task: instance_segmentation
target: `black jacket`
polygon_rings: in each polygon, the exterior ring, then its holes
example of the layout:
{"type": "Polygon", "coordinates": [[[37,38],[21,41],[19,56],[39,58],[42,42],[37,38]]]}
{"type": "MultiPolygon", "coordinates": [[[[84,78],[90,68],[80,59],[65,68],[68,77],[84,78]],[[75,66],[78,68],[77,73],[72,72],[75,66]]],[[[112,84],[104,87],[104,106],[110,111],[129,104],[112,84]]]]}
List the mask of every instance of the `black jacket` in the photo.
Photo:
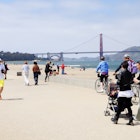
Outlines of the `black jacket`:
{"type": "MultiPolygon", "coordinates": [[[[138,75],[137,79],[140,80],[140,73],[139,76],[138,75]]],[[[139,84],[140,86],[140,83],[138,83],[139,84]]]]}
{"type": "Polygon", "coordinates": [[[51,67],[50,64],[46,64],[45,69],[46,74],[47,73],[51,71],[51,67]]]}
{"type": "Polygon", "coordinates": [[[131,85],[133,82],[133,78],[131,72],[127,71],[129,70],[125,70],[121,72],[117,82],[118,86],[119,84],[120,90],[121,91],[131,90],[131,85]]]}

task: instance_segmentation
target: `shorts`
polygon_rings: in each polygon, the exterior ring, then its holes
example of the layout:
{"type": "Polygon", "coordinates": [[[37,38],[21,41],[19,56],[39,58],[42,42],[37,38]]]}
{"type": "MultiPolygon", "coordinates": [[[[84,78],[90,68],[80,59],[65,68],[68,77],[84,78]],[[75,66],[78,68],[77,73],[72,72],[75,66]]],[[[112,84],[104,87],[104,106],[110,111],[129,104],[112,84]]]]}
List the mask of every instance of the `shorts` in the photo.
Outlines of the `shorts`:
{"type": "Polygon", "coordinates": [[[4,87],[4,80],[0,80],[0,87],[4,87]]]}
{"type": "Polygon", "coordinates": [[[104,82],[103,81],[104,78],[106,82],[107,81],[108,75],[103,75],[101,74],[100,78],[100,82],[104,82]]]}

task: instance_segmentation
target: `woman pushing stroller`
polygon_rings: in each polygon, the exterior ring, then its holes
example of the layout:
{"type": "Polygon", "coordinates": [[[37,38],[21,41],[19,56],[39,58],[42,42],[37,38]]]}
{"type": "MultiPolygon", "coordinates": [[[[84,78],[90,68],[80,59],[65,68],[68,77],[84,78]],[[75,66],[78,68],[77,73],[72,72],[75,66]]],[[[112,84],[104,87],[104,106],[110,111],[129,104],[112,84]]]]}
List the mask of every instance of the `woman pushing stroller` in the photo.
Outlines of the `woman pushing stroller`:
{"type": "Polygon", "coordinates": [[[118,79],[117,83],[119,86],[120,91],[118,93],[118,106],[116,114],[112,120],[114,123],[115,124],[119,123],[118,122],[118,121],[120,114],[124,109],[125,108],[127,108],[128,111],[129,121],[127,124],[128,125],[134,125],[133,120],[132,112],[131,105],[132,107],[131,99],[134,94],[133,93],[131,90],[131,86],[133,79],[131,72],[130,72],[126,69],[128,69],[128,62],[126,61],[124,61],[121,66],[121,71],[119,75],[117,75],[117,79],[118,79]]]}

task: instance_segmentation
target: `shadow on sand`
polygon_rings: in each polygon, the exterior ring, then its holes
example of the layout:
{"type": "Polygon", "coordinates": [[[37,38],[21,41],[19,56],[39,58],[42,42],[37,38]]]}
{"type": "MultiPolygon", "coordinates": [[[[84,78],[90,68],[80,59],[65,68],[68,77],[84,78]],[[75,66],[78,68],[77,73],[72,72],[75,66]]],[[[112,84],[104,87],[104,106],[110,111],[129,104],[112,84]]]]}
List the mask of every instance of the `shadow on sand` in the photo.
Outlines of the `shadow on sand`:
{"type": "Polygon", "coordinates": [[[23,100],[23,98],[9,98],[7,99],[1,99],[4,101],[12,101],[19,100],[23,100]]]}

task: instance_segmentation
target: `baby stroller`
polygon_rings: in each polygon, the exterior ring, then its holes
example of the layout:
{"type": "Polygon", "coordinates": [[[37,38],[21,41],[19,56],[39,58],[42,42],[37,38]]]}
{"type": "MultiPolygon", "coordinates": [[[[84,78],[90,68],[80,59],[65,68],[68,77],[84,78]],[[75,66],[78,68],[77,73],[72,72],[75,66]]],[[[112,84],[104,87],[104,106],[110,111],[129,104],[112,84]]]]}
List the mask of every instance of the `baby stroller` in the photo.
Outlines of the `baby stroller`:
{"type": "Polygon", "coordinates": [[[117,84],[113,82],[112,81],[109,85],[108,90],[109,91],[108,94],[109,92],[108,97],[108,101],[106,109],[104,112],[104,115],[107,116],[111,115],[110,112],[111,111],[115,112],[113,113],[115,114],[117,110],[117,97],[119,88],[117,84]]]}

